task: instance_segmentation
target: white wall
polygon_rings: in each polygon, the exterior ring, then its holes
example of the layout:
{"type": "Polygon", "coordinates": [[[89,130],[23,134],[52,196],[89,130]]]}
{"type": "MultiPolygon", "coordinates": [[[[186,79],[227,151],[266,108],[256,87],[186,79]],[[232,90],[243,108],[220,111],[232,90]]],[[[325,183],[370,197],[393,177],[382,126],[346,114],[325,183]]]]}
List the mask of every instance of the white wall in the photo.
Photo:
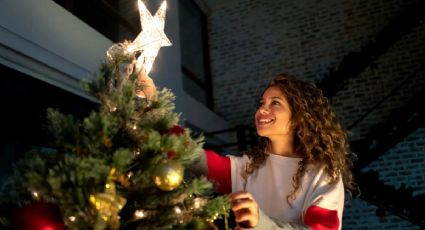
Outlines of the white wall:
{"type": "Polygon", "coordinates": [[[176,104],[177,110],[183,112],[183,116],[182,117],[194,125],[206,131],[211,131],[229,128],[227,122],[200,103],[185,92],[184,93],[181,71],[181,55],[180,48],[179,27],[178,4],[177,0],[169,0],[167,3],[167,16],[165,26],[165,32],[173,45],[169,47],[162,47],[156,59],[155,64],[150,73],[152,77],[160,87],[166,87],[171,88],[176,95],[176,104]]]}
{"type": "MultiPolygon", "coordinates": [[[[51,0],[2,0],[0,4],[0,63],[81,96],[88,97],[82,90],[79,82],[82,78],[91,77],[91,74],[97,71],[101,59],[112,42],[51,0]]],[[[183,91],[180,67],[180,50],[178,18],[177,0],[169,0],[165,26],[166,33],[174,46],[161,48],[151,73],[151,77],[156,81],[158,86],[171,88],[176,95],[176,110],[183,113],[181,118],[206,131],[211,131],[228,128],[227,122],[198,102],[183,91]]]]}
{"type": "Polygon", "coordinates": [[[112,44],[111,42],[52,1],[48,0],[5,0],[0,2],[0,63],[4,64],[17,70],[50,83],[79,95],[84,96],[79,83],[80,79],[84,77],[89,77],[91,72],[97,70],[100,58],[103,56],[104,50],[112,44]]]}

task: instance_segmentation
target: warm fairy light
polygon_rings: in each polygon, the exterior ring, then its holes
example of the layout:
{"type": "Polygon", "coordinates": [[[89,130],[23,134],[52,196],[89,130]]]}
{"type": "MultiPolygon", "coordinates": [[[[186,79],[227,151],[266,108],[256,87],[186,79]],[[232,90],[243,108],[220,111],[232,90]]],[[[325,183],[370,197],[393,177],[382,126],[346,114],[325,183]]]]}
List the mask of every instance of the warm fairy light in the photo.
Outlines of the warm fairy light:
{"type": "Polygon", "coordinates": [[[167,37],[164,32],[164,28],[166,11],[166,1],[163,2],[153,17],[142,1],[138,0],[138,4],[142,31],[130,45],[128,46],[127,51],[131,53],[138,51],[141,51],[141,53],[137,60],[136,65],[136,71],[143,69],[148,74],[152,67],[154,61],[158,53],[159,49],[163,46],[170,46],[171,43],[167,37]]]}
{"type": "Polygon", "coordinates": [[[68,219],[72,222],[74,222],[76,219],[76,217],[74,216],[70,216],[68,219]]]}
{"type": "Polygon", "coordinates": [[[134,217],[138,219],[140,219],[146,217],[146,213],[142,210],[136,210],[134,214],[134,217]]]}
{"type": "Polygon", "coordinates": [[[215,213],[212,217],[211,215],[211,218],[207,218],[205,219],[209,222],[213,222],[218,218],[220,214],[219,213],[215,213]]]}
{"type": "Polygon", "coordinates": [[[199,198],[195,198],[194,201],[194,207],[195,209],[199,209],[201,206],[201,199],[199,198]]]}
{"type": "Polygon", "coordinates": [[[39,193],[36,191],[32,191],[31,194],[34,199],[39,199],[39,193]]]}
{"type": "Polygon", "coordinates": [[[213,216],[214,221],[215,220],[219,217],[219,213],[215,213],[213,216]]]}
{"type": "Polygon", "coordinates": [[[138,129],[137,128],[136,124],[135,126],[134,124],[132,128],[134,129],[132,130],[134,130],[138,129]]]}
{"type": "Polygon", "coordinates": [[[181,214],[182,212],[182,211],[179,207],[175,206],[177,207],[174,207],[174,210],[176,214],[181,214]]]}

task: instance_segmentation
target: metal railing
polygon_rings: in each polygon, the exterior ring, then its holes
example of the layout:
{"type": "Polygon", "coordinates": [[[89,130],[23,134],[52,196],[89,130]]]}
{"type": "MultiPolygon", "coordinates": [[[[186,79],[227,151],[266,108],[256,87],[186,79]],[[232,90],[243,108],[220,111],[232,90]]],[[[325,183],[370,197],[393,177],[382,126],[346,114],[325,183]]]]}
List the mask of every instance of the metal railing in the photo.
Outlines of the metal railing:
{"type": "Polygon", "coordinates": [[[255,132],[255,129],[249,126],[243,125],[236,125],[234,128],[204,133],[204,136],[208,138],[214,136],[227,133],[232,133],[236,134],[236,142],[223,143],[219,144],[211,144],[207,142],[205,146],[215,149],[223,149],[231,147],[236,147],[239,152],[245,151],[250,148],[254,147],[257,143],[257,139],[258,139],[255,132]]]}

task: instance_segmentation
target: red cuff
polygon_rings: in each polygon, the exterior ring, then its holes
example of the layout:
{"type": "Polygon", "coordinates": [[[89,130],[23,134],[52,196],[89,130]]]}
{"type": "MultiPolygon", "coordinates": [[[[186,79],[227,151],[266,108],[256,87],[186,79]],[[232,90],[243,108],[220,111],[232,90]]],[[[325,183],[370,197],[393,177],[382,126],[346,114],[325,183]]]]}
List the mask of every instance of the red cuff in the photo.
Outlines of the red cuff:
{"type": "Polygon", "coordinates": [[[207,159],[208,175],[208,179],[212,181],[218,183],[216,184],[217,188],[217,191],[224,194],[231,193],[231,168],[230,159],[227,157],[222,156],[213,151],[209,150],[205,150],[207,159]]]}
{"type": "Polygon", "coordinates": [[[316,206],[313,206],[309,207],[304,217],[304,223],[309,226],[312,230],[338,230],[339,226],[339,219],[336,210],[330,210],[316,206]]]}

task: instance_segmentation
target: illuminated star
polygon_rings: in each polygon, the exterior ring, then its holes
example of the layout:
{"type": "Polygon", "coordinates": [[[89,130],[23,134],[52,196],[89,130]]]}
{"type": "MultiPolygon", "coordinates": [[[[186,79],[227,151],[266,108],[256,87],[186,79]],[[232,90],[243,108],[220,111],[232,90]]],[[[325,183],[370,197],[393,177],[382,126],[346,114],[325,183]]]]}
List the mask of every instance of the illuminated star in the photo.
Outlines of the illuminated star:
{"type": "Polygon", "coordinates": [[[141,51],[141,53],[137,60],[136,68],[140,69],[143,66],[147,75],[150,71],[153,63],[158,53],[159,49],[163,46],[170,46],[171,43],[167,37],[164,32],[164,24],[166,12],[166,1],[163,2],[160,7],[157,11],[153,17],[144,4],[141,0],[138,0],[138,4],[142,31],[136,38],[129,46],[127,50],[131,52],[141,51]]]}

